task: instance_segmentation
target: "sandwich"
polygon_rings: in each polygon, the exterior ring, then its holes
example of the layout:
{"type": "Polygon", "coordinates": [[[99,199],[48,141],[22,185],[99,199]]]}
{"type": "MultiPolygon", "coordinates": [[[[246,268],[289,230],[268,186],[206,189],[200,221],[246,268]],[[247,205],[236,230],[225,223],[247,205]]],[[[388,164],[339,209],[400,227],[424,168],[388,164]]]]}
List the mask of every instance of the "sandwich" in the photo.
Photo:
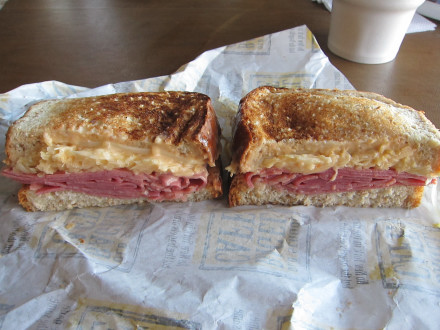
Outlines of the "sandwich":
{"type": "Polygon", "coordinates": [[[374,93],[353,91],[314,89],[292,89],[269,87],[256,88],[241,99],[234,127],[231,164],[227,168],[232,177],[229,194],[229,206],[270,204],[329,206],[343,205],[353,207],[391,207],[412,208],[420,205],[425,185],[436,183],[436,178],[440,173],[440,133],[423,113],[374,93]]]}
{"type": "Polygon", "coordinates": [[[199,93],[179,92],[159,92],[155,93],[125,93],[83,98],[42,101],[31,106],[26,113],[11,126],[7,133],[5,150],[6,154],[5,165],[2,174],[23,184],[18,193],[19,202],[28,211],[47,211],[96,206],[100,207],[124,204],[169,201],[197,201],[216,198],[222,195],[220,159],[221,146],[219,140],[220,130],[215,112],[208,96],[199,93]]]}

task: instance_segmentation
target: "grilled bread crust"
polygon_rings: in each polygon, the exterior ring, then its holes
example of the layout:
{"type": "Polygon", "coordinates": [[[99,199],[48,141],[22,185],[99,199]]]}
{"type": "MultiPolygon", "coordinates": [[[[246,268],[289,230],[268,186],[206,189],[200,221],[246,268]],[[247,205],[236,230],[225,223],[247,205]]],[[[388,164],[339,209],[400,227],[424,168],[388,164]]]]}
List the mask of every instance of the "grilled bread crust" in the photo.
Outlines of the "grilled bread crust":
{"type": "Polygon", "coordinates": [[[216,116],[209,97],[203,94],[186,92],[146,92],[144,93],[126,93],[74,99],[52,100],[42,101],[30,107],[23,117],[18,120],[9,128],[6,138],[6,164],[14,168],[19,159],[25,158],[31,166],[36,166],[40,158],[40,153],[44,147],[43,134],[49,130],[81,131],[92,136],[104,136],[117,142],[140,148],[147,143],[154,142],[158,139],[170,145],[175,145],[183,154],[187,150],[199,150],[208,165],[213,166],[220,153],[220,144],[219,140],[220,130],[216,116]]]}
{"type": "Polygon", "coordinates": [[[253,188],[248,188],[244,174],[237,174],[232,180],[229,192],[229,206],[252,205],[263,205],[268,204],[294,206],[295,205],[311,205],[320,207],[333,206],[366,207],[378,207],[389,208],[393,207],[404,208],[414,208],[420,205],[423,195],[424,187],[410,186],[396,186],[384,188],[357,191],[326,194],[315,194],[311,195],[290,193],[278,190],[271,186],[263,183],[256,183],[253,188]]]}
{"type": "MultiPolygon", "coordinates": [[[[18,191],[18,200],[25,210],[30,212],[37,211],[61,211],[75,208],[98,207],[105,207],[119,205],[140,204],[157,201],[151,201],[146,198],[137,198],[127,199],[96,196],[83,193],[71,191],[61,191],[38,194],[34,191],[30,189],[29,185],[25,185],[18,191]]],[[[208,181],[205,187],[189,195],[187,199],[188,202],[196,202],[210,199],[214,199],[222,196],[221,166],[220,161],[217,161],[217,166],[208,168],[208,181]]],[[[168,202],[166,200],[162,202],[168,202]]]]}
{"type": "MultiPolygon", "coordinates": [[[[272,151],[272,146],[282,143],[292,145],[300,143],[304,145],[332,141],[335,145],[349,141],[358,141],[360,145],[367,141],[390,141],[401,147],[411,148],[416,167],[426,169],[424,175],[432,177],[440,174],[440,133],[423,113],[374,93],[351,91],[315,89],[291,89],[263,86],[252,91],[241,100],[235,123],[232,147],[232,162],[228,169],[232,174],[258,171],[255,160],[272,151]]],[[[365,163],[365,167],[374,167],[374,164],[365,163]]],[[[411,172],[411,168],[401,170],[411,172]]]]}

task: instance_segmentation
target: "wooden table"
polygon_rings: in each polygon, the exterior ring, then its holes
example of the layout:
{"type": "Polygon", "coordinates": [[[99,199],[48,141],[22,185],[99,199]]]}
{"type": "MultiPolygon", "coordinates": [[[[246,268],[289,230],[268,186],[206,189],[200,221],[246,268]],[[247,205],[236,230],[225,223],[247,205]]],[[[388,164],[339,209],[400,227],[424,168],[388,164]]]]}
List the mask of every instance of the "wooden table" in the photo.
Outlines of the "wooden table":
{"type": "Polygon", "coordinates": [[[327,47],[327,42],[330,14],[324,7],[309,0],[166,0],[95,0],[91,1],[23,0],[9,0],[0,11],[0,94],[24,84],[50,80],[56,80],[77,86],[93,87],[116,82],[154,77],[173,73],[182,65],[192,60],[206,50],[306,24],[316,37],[318,42],[331,61],[349,80],[359,90],[374,91],[425,112],[436,125],[440,128],[440,30],[411,34],[406,36],[396,59],[390,63],[378,65],[365,65],[349,62],[330,53],[327,47]]]}

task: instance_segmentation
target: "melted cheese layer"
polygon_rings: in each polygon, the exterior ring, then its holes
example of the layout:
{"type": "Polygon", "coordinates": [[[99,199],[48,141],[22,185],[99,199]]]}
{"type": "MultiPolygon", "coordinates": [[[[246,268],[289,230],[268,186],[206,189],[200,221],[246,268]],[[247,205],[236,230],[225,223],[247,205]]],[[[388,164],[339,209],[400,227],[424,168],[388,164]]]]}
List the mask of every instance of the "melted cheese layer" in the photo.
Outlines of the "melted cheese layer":
{"type": "Polygon", "coordinates": [[[110,141],[93,141],[89,140],[74,144],[66,143],[55,143],[49,136],[45,136],[45,141],[47,145],[47,149],[40,153],[41,159],[36,168],[44,173],[51,174],[59,171],[72,172],[87,171],[110,170],[120,168],[126,168],[131,170],[136,173],[145,173],[158,172],[163,173],[170,172],[178,176],[190,176],[196,173],[201,173],[206,171],[206,165],[203,157],[199,157],[191,152],[183,154],[178,151],[176,147],[168,145],[164,143],[150,143],[142,147],[130,146],[110,141]]]}
{"type": "Polygon", "coordinates": [[[309,174],[322,172],[331,168],[337,169],[345,167],[386,169],[393,168],[397,171],[406,171],[414,174],[425,175],[433,170],[428,166],[419,166],[416,161],[415,152],[413,148],[388,141],[381,141],[371,140],[360,143],[356,141],[339,142],[335,141],[308,142],[291,145],[288,142],[284,143],[268,143],[264,144],[250,154],[246,164],[252,164],[252,166],[247,166],[239,169],[238,164],[231,164],[227,169],[233,173],[242,172],[255,172],[265,168],[279,168],[288,170],[295,173],[309,174]]]}

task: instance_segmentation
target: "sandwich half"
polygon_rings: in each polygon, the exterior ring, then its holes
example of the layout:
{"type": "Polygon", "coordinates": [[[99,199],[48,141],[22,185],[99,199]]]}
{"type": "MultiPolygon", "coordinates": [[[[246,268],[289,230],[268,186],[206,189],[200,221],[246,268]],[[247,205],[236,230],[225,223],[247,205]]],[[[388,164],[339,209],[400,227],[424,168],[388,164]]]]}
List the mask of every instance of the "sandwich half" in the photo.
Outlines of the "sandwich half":
{"type": "Polygon", "coordinates": [[[232,162],[227,168],[233,177],[230,185],[229,206],[270,204],[327,206],[340,205],[355,207],[394,207],[413,208],[420,204],[425,186],[436,182],[436,178],[440,173],[440,133],[422,112],[397,103],[378,94],[352,91],[309,89],[286,89],[265,86],[253,90],[241,100],[236,120],[232,145],[232,162]]]}
{"type": "Polygon", "coordinates": [[[127,93],[84,98],[42,101],[30,107],[26,113],[9,128],[6,138],[6,168],[2,170],[3,175],[22,183],[23,187],[18,194],[19,201],[27,211],[36,211],[62,210],[77,207],[105,206],[146,202],[177,201],[197,201],[219,197],[222,193],[221,175],[219,155],[221,146],[219,140],[220,130],[216,116],[209,97],[200,93],[178,92],[159,92],[155,93],[127,93]]]}

